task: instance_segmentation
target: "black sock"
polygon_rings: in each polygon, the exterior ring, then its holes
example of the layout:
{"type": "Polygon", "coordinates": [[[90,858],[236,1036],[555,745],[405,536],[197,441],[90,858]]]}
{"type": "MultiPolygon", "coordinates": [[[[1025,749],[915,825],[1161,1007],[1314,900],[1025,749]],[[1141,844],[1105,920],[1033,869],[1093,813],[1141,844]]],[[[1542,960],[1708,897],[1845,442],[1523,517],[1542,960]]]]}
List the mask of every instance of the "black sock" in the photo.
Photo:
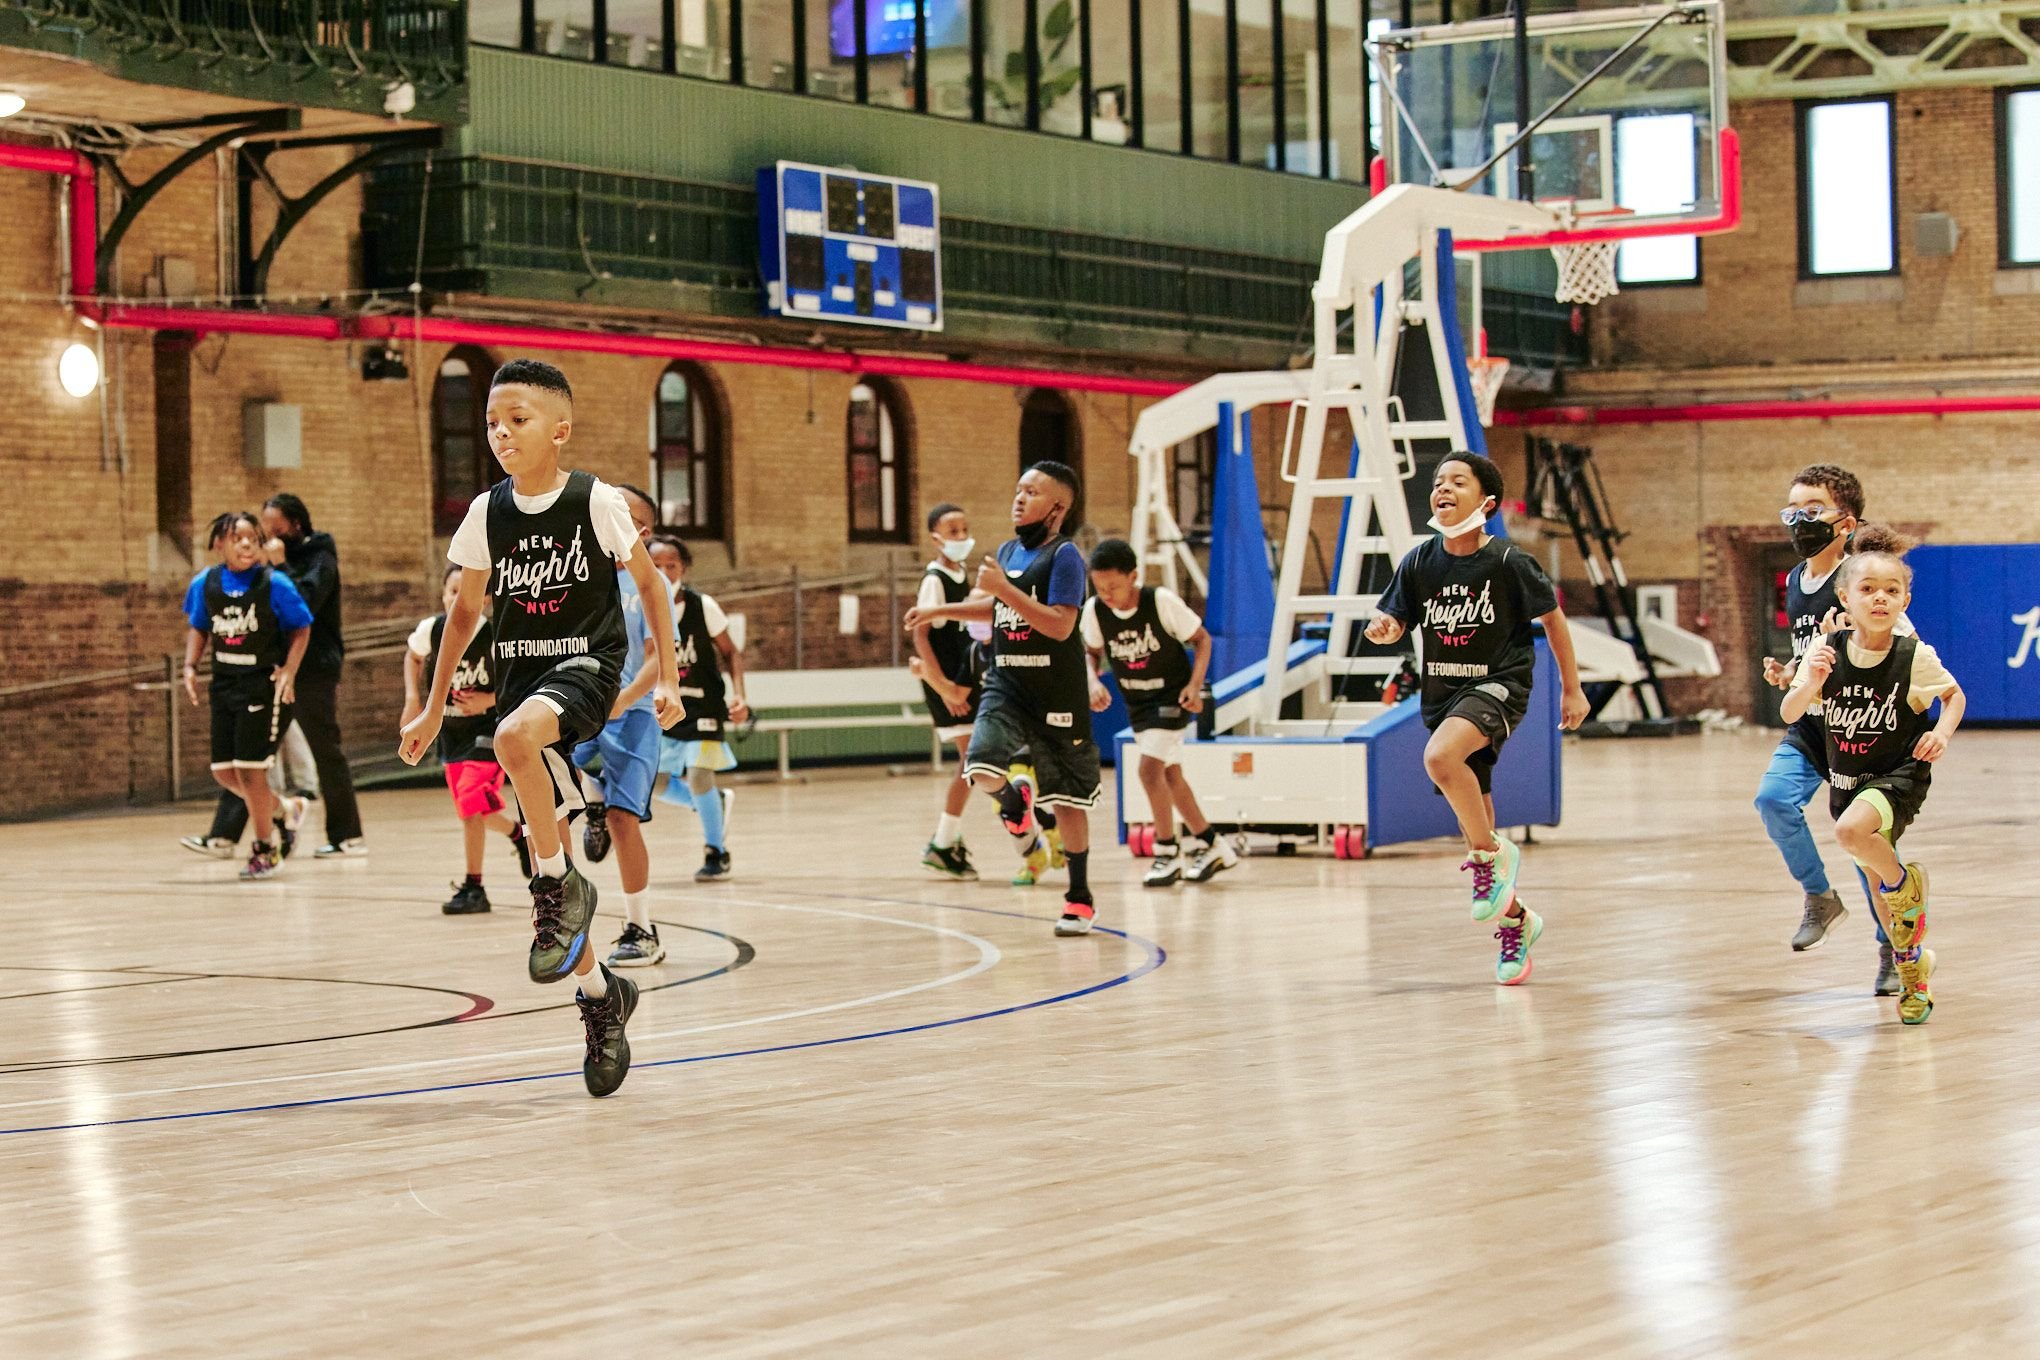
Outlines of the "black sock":
{"type": "Polygon", "coordinates": [[[1088,855],[1087,851],[1066,851],[1066,858],[1069,877],[1068,899],[1088,903],[1091,899],[1087,877],[1088,855]]]}
{"type": "Polygon", "coordinates": [[[465,877],[465,884],[479,887],[482,883],[482,875],[477,873],[475,874],[467,874],[465,877]]]}
{"type": "Polygon", "coordinates": [[[1054,830],[1057,826],[1057,819],[1053,810],[1044,806],[1036,806],[1036,820],[1044,830],[1054,830]]]}
{"type": "Polygon", "coordinates": [[[1192,833],[1192,838],[1199,840],[1208,847],[1214,845],[1217,837],[1216,827],[1208,825],[1205,831],[1201,833],[1192,833]]]}
{"type": "Polygon", "coordinates": [[[1176,854],[1178,850],[1178,843],[1175,838],[1168,839],[1157,839],[1154,843],[1154,858],[1159,859],[1170,857],[1176,854]]]}

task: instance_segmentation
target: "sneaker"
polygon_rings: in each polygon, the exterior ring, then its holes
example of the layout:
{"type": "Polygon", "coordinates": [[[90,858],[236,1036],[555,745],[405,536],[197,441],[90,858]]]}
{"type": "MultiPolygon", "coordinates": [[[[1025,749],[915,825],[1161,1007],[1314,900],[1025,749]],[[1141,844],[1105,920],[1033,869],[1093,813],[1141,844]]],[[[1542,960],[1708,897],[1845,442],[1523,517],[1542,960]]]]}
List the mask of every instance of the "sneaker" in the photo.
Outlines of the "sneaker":
{"type": "Polygon", "coordinates": [[[1176,884],[1183,876],[1184,861],[1176,842],[1156,842],[1155,859],[1142,881],[1144,887],[1153,888],[1166,887],[1176,884]]]}
{"type": "Polygon", "coordinates": [[[570,977],[587,946],[588,934],[598,896],[595,886],[570,864],[563,879],[537,875],[530,882],[535,937],[528,958],[528,974],[534,982],[551,983],[570,977]]]}
{"type": "Polygon", "coordinates": [[[608,855],[611,845],[611,837],[607,822],[607,803],[592,802],[587,805],[582,843],[586,859],[592,863],[602,862],[608,855]]]}
{"type": "Polygon", "coordinates": [[[245,881],[265,880],[275,876],[280,871],[280,860],[274,847],[264,842],[255,842],[248,862],[239,872],[239,878],[245,881]]]}
{"type": "Polygon", "coordinates": [[[1043,839],[1038,835],[1032,848],[1023,854],[1021,867],[1009,880],[1012,886],[1025,887],[1035,886],[1040,875],[1048,871],[1050,864],[1050,852],[1043,839]]]}
{"type": "Polygon", "coordinates": [[[926,848],[921,862],[924,868],[956,881],[975,882],[980,876],[971,861],[967,850],[961,841],[947,848],[938,847],[931,841],[926,848]]]}
{"type": "Polygon", "coordinates": [[[623,1083],[630,1069],[631,1051],[624,1029],[637,1004],[639,993],[636,984],[627,978],[618,976],[603,967],[603,974],[608,981],[608,994],[599,1000],[591,1000],[577,993],[576,1002],[583,1018],[587,1047],[584,1063],[584,1080],[591,1096],[602,1097],[614,1093],[623,1083]]]}
{"type": "Polygon", "coordinates": [[[219,859],[230,859],[235,857],[238,847],[238,842],[221,838],[206,836],[186,836],[179,839],[179,844],[185,848],[199,854],[219,859]]]}
{"type": "Polygon", "coordinates": [[[1932,950],[1921,949],[1899,954],[1897,966],[1903,989],[1900,994],[1897,1009],[1902,1023],[1911,1026],[1926,1023],[1935,1005],[1929,982],[1935,967],[1935,956],[1932,950]]]}
{"type": "Polygon", "coordinates": [[[708,882],[726,880],[732,876],[732,857],[730,851],[707,847],[705,851],[704,863],[694,876],[696,882],[708,882]]]}
{"type": "Polygon", "coordinates": [[[1471,905],[1472,920],[1482,923],[1505,911],[1514,902],[1515,886],[1520,865],[1520,850],[1505,837],[1498,839],[1498,849],[1493,852],[1473,852],[1461,866],[1462,870],[1471,870],[1474,878],[1471,905]]]}
{"type": "Polygon", "coordinates": [[[1205,883],[1222,871],[1239,866],[1239,855],[1224,835],[1216,835],[1209,844],[1204,844],[1194,851],[1184,875],[1186,882],[1205,883]]]}
{"type": "Polygon", "coordinates": [[[611,968],[653,966],[664,960],[666,952],[659,939],[656,926],[646,929],[627,922],[607,961],[611,968]]]}
{"type": "Polygon", "coordinates": [[[1895,950],[1905,951],[1917,948],[1925,937],[1928,884],[1923,868],[1918,863],[1906,863],[1901,883],[1895,892],[1884,895],[1884,902],[1890,918],[1891,943],[1895,950]]]}
{"type": "Polygon", "coordinates": [[[1520,916],[1503,918],[1494,934],[1501,942],[1496,968],[1496,980],[1500,985],[1513,986],[1526,982],[1532,971],[1531,948],[1541,936],[1543,923],[1539,915],[1524,905],[1520,916]]]}
{"type": "Polygon", "coordinates": [[[454,884],[455,892],[442,906],[442,913],[446,915],[461,915],[486,913],[491,910],[491,905],[483,886],[476,882],[464,881],[454,884]]]}
{"type": "Polygon", "coordinates": [[[1877,997],[1896,996],[1901,993],[1901,984],[1898,972],[1895,966],[1892,946],[1888,942],[1879,946],[1879,966],[1872,993],[1877,997]]]}
{"type": "Polygon", "coordinates": [[[1091,932],[1095,919],[1095,907],[1088,902],[1066,901],[1060,918],[1056,923],[1054,933],[1060,937],[1084,936],[1091,932]]]}
{"type": "Polygon", "coordinates": [[[528,836],[523,825],[519,823],[514,826],[509,838],[517,858],[521,877],[527,880],[533,877],[533,868],[528,836]]]}
{"type": "Polygon", "coordinates": [[[1801,952],[1815,948],[1823,942],[1834,925],[1846,917],[1848,913],[1838,894],[1833,889],[1821,894],[1805,894],[1802,920],[1791,941],[1792,951],[1801,952]]]}
{"type": "Polygon", "coordinates": [[[365,857],[367,852],[364,839],[360,837],[352,837],[339,842],[331,842],[320,845],[314,852],[316,858],[323,859],[365,857]]]}

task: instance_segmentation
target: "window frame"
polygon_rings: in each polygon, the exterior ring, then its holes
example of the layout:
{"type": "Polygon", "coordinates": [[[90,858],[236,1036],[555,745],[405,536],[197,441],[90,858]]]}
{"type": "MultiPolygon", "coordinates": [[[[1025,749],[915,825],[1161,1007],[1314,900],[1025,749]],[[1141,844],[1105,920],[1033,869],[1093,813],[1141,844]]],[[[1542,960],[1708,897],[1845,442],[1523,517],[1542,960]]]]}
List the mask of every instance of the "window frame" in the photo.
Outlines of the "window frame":
{"type": "MultiPolygon", "coordinates": [[[[1994,144],[1996,159],[1996,182],[1998,253],[1997,267],[2002,270],[2040,269],[2040,258],[2019,261],[2011,256],[2013,233],[2011,178],[2012,153],[2011,140],[2011,102],[2015,96],[2028,94],[2040,100],[2040,85],[2000,86],[1995,92],[1994,144]]],[[[2040,195],[2035,195],[2034,211],[2040,214],[2040,195]]]]}
{"type": "Polygon", "coordinates": [[[716,542],[726,539],[729,520],[729,483],[725,428],[716,384],[702,365],[676,360],[660,370],[651,394],[648,469],[659,532],[672,534],[690,541],[716,542]],[[696,447],[689,447],[687,462],[690,496],[695,483],[694,473],[697,465],[706,465],[709,513],[700,525],[677,525],[663,522],[663,494],[666,484],[666,446],[661,440],[661,389],[667,376],[677,373],[686,385],[690,412],[690,435],[700,432],[696,447]]]}
{"type": "Polygon", "coordinates": [[[896,385],[876,376],[860,374],[855,377],[844,405],[843,440],[847,541],[854,544],[902,545],[912,542],[913,468],[913,439],[903,391],[896,385]],[[876,461],[881,527],[861,530],[857,525],[857,481],[855,469],[860,454],[853,444],[851,433],[856,391],[860,388],[870,391],[881,415],[879,448],[869,451],[876,461]],[[889,531],[883,527],[884,434],[889,428],[892,455],[894,527],[889,531]]]}
{"type": "Polygon", "coordinates": [[[1795,101],[1795,137],[1796,223],[1799,279],[1803,281],[1895,277],[1901,274],[1903,259],[1899,226],[1899,153],[1895,95],[1888,93],[1795,101]],[[1809,134],[1812,115],[1817,108],[1860,104],[1882,104],[1885,108],[1889,140],[1889,185],[1891,265],[1886,269],[1817,272],[1812,268],[1813,224],[1811,206],[1812,161],[1809,134]]]}
{"type": "Polygon", "coordinates": [[[459,529],[469,507],[448,518],[441,513],[446,500],[442,438],[445,430],[441,422],[440,388],[446,364],[457,359],[469,365],[472,388],[469,405],[475,443],[475,468],[479,475],[480,489],[475,493],[478,499],[506,475],[490,452],[485,423],[489,384],[498,363],[486,348],[464,344],[448,349],[433,367],[429,423],[431,477],[429,491],[434,536],[449,537],[459,529]]]}

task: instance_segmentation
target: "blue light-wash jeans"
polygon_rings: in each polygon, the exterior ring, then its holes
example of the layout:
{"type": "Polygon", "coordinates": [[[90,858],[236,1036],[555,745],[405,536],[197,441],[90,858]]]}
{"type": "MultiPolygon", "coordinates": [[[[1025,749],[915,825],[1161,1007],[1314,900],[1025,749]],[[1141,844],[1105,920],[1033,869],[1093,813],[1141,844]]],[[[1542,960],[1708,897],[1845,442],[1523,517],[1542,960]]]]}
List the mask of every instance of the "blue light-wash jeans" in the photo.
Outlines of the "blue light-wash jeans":
{"type": "MultiPolygon", "coordinates": [[[[1803,752],[1788,742],[1780,742],[1760,783],[1754,803],[1770,838],[1783,857],[1788,870],[1807,894],[1823,894],[1831,888],[1826,868],[1805,817],[1805,807],[1828,786],[1826,780],[1803,752]]],[[[1888,943],[1872,903],[1870,915],[1879,943],[1888,943]]],[[[1869,885],[1860,868],[1856,872],[1867,903],[1871,902],[1869,885]]]]}

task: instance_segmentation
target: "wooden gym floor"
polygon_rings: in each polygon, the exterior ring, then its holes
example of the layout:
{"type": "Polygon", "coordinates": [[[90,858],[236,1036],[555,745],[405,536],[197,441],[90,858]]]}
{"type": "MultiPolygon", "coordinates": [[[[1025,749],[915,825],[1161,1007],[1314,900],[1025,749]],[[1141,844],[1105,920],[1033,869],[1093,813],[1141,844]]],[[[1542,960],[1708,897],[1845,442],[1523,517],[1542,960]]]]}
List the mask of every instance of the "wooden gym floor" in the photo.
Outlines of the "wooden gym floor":
{"type": "MultiPolygon", "coordinates": [[[[1960,734],[1907,849],[1931,868],[1940,1009],[1917,1031],[1869,994],[1875,951],[1861,900],[1824,949],[1789,953],[1800,901],[1749,806],[1772,741],[1757,733],[1568,747],[1568,822],[1526,854],[1525,895],[1549,920],[1528,987],[1495,988],[1489,932],[1468,922],[1452,846],[1399,847],[1364,863],[1260,857],[1205,889],[1146,892],[1116,845],[1096,856],[1104,934],[1053,940],[1056,891],[935,882],[917,869],[938,785],[876,775],[740,787],[733,820],[736,881],[700,889],[692,814],[662,807],[652,828],[657,915],[672,950],[631,1027],[639,1067],[610,1101],[585,1096],[571,993],[524,980],[527,928],[506,849],[491,847],[492,917],[438,915],[459,837],[440,791],[369,795],[366,861],[292,864],[277,883],[248,886],[174,843],[204,823],[200,808],[0,827],[8,942],[0,969],[0,1256],[7,1283],[0,1354],[19,1356],[711,1355],[716,1356],[1803,1356],[2040,1354],[2040,1031],[2032,1023],[2032,884],[2024,853],[2040,810],[2040,733],[1960,734]]],[[[966,820],[979,863],[1004,875],[1012,856],[983,805],[966,820]]],[[[618,905],[613,864],[595,869],[610,937],[618,905]]]]}

